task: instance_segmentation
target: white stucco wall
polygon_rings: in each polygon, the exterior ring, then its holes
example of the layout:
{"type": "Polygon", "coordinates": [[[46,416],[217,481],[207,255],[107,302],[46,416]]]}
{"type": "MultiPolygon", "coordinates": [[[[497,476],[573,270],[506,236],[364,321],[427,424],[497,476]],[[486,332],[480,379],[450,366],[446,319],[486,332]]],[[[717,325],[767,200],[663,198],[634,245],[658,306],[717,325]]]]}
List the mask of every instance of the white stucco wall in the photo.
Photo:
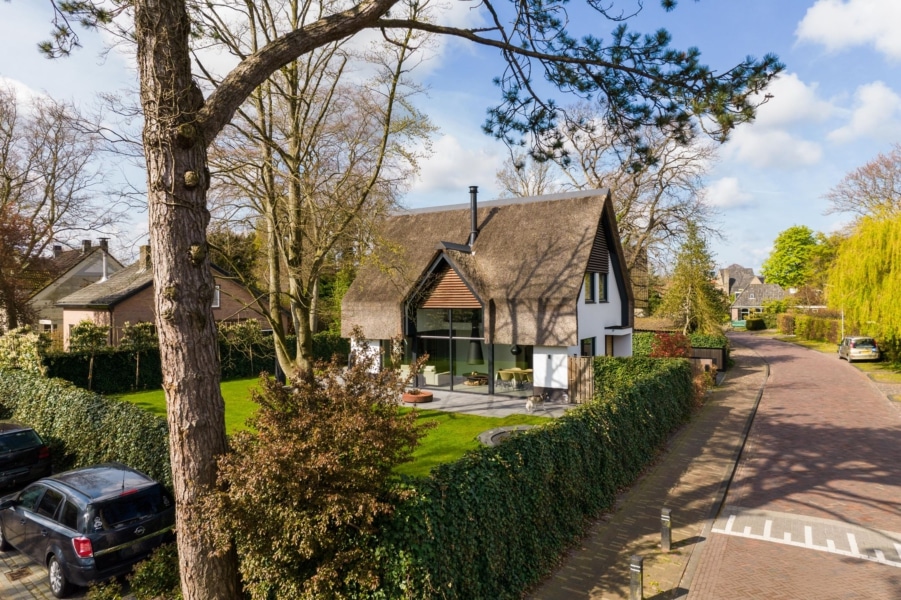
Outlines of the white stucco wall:
{"type": "Polygon", "coordinates": [[[571,348],[559,347],[534,346],[532,360],[533,372],[533,383],[535,387],[562,389],[568,389],[568,371],[567,356],[574,352],[571,348]]]}
{"type": "MultiPolygon", "coordinates": [[[[606,302],[586,303],[584,297],[584,284],[580,292],[577,308],[578,328],[578,337],[580,341],[591,337],[595,337],[595,355],[605,355],[605,336],[608,335],[607,328],[621,325],[621,319],[622,303],[613,270],[612,261],[608,264],[607,280],[608,290],[606,302]]],[[[631,329],[626,335],[617,336],[614,340],[614,356],[631,356],[631,329]]],[[[579,355],[581,349],[577,347],[568,351],[579,355]]]]}

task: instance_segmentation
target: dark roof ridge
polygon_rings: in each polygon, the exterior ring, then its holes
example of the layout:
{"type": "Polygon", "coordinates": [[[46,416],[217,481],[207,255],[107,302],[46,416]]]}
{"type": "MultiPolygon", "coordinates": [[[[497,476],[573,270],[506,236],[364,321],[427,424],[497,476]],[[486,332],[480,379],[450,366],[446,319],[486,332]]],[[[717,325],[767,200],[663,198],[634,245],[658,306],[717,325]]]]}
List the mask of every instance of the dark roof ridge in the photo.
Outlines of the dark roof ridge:
{"type": "MultiPolygon", "coordinates": [[[[608,187],[599,189],[583,190],[536,196],[501,198],[484,201],[478,201],[478,208],[523,204],[561,200],[583,197],[600,196],[606,197],[609,191],[608,187]]],[[[470,210],[470,202],[456,204],[442,205],[410,209],[402,209],[390,212],[392,216],[461,210],[470,210]]]]}

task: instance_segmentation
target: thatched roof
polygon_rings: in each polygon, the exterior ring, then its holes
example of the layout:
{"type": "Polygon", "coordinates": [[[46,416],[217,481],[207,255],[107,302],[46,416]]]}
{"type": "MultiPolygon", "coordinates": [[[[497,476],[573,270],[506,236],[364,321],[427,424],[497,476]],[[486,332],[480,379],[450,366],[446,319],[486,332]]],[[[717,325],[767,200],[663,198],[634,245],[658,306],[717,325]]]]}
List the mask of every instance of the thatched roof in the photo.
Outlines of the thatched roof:
{"type": "Polygon", "coordinates": [[[578,345],[576,313],[578,298],[596,235],[605,241],[615,266],[610,276],[611,289],[624,290],[621,326],[631,326],[632,298],[608,190],[592,191],[526,198],[505,199],[479,203],[477,221],[479,232],[470,254],[465,249],[470,233],[470,205],[459,205],[409,211],[389,217],[381,231],[381,239],[370,261],[363,266],[342,303],[342,333],[349,336],[354,325],[360,326],[368,339],[387,339],[403,333],[403,308],[406,300],[437,260],[444,259],[456,270],[485,308],[485,336],[488,343],[564,346],[578,345]],[[460,247],[436,248],[441,241],[460,247]]]}

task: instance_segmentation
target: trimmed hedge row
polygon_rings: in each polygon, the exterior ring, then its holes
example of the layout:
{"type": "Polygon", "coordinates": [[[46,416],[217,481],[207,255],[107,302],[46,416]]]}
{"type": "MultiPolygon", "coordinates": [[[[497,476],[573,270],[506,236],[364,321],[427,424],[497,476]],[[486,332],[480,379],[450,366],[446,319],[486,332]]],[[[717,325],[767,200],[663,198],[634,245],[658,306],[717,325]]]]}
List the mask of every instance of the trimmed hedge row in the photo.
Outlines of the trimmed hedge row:
{"type": "MultiPolygon", "coordinates": [[[[693,333],[688,335],[693,348],[729,348],[729,339],[724,334],[711,334],[693,333]]],[[[653,341],[657,332],[647,331],[633,333],[632,340],[633,356],[638,357],[650,357],[653,347],[653,341]]]]}
{"type": "Polygon", "coordinates": [[[671,431],[690,417],[693,394],[689,361],[681,359],[600,358],[595,360],[599,399],[575,409],[552,423],[516,435],[500,445],[471,452],[458,461],[437,467],[428,478],[411,481],[411,496],[383,528],[382,538],[375,550],[384,561],[385,569],[381,589],[370,596],[374,598],[520,598],[523,591],[550,571],[558,557],[582,532],[586,521],[612,505],[617,491],[632,482],[653,458],[671,431]]]}
{"type": "Polygon", "coordinates": [[[0,369],[0,417],[7,418],[29,425],[38,431],[52,449],[54,471],[61,471],[105,462],[118,461],[145,472],[171,489],[172,481],[169,457],[168,430],[165,420],[129,403],[104,398],[61,379],[51,379],[25,371],[0,369]]]}
{"type": "MultiPolygon", "coordinates": [[[[163,385],[159,351],[155,349],[141,354],[139,380],[135,387],[136,363],[134,353],[111,348],[95,353],[94,365],[93,390],[103,394],[117,394],[137,390],[158,389],[163,385]]],[[[253,345],[252,359],[249,352],[239,350],[220,340],[219,347],[223,380],[252,377],[257,377],[261,371],[273,372],[274,368],[273,338],[265,337],[262,343],[253,345]]],[[[55,352],[47,355],[43,360],[48,376],[66,380],[87,389],[90,355],[86,353],[55,352]]],[[[322,332],[313,335],[313,351],[315,360],[329,361],[336,354],[344,362],[349,352],[349,341],[331,332],[322,332]]],[[[293,336],[288,339],[289,345],[294,343],[293,336]]]]}

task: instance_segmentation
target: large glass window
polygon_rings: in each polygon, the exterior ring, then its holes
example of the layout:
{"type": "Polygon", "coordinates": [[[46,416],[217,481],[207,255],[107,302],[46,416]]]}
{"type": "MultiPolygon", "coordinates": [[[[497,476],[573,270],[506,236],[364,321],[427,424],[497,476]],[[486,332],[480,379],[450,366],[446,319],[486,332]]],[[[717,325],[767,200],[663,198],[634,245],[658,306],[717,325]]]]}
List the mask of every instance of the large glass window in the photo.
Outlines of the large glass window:
{"type": "Polygon", "coordinates": [[[488,393],[488,351],[483,340],[483,311],[479,309],[420,309],[416,313],[416,356],[429,355],[418,377],[418,385],[428,388],[453,389],[488,393]]]}

